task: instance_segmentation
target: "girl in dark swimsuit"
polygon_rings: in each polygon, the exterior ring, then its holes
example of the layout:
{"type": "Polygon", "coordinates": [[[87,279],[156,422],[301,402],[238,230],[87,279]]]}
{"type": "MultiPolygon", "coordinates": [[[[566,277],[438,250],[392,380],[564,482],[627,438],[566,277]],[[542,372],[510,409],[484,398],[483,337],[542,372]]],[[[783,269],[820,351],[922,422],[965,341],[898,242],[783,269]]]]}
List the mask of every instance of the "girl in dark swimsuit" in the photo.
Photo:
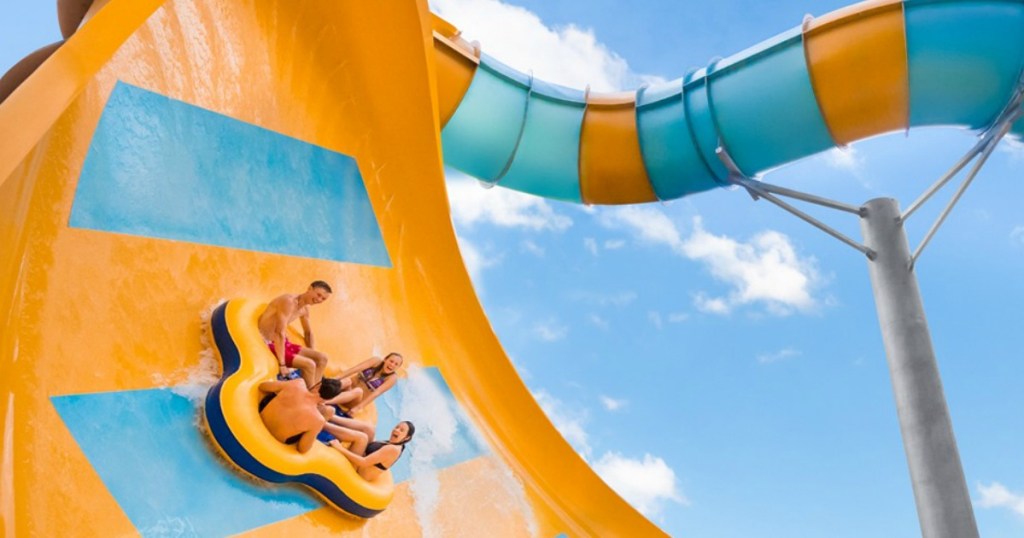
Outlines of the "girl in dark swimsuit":
{"type": "Polygon", "coordinates": [[[405,446],[412,438],[415,432],[415,427],[410,421],[403,421],[394,427],[387,441],[374,441],[367,444],[363,450],[354,451],[344,447],[339,440],[332,440],[329,444],[348,458],[360,476],[368,481],[372,481],[394,464],[405,450],[405,446]]]}

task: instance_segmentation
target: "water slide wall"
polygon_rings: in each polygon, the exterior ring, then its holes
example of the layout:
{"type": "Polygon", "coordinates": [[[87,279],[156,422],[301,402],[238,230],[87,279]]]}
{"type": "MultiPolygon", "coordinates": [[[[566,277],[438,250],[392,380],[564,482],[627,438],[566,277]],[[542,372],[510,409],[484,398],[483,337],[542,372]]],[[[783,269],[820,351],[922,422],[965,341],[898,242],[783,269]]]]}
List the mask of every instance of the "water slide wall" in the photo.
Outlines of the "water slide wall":
{"type": "Polygon", "coordinates": [[[590,203],[630,203],[675,197],[719,186],[726,177],[713,152],[721,144],[748,175],[872,134],[920,125],[953,124],[983,129],[1009,100],[1024,60],[1024,3],[1017,1],[944,1],[870,2],[835,12],[669,84],[611,97],[542,83],[491,60],[418,2],[109,0],[92,5],[82,26],[0,105],[0,245],[0,432],[0,526],[5,536],[162,534],[306,534],[647,536],[661,533],[602,483],[550,425],[500,348],[463,269],[448,214],[441,158],[482,179],[544,196],[590,203]],[[397,496],[389,509],[367,522],[346,518],[305,492],[252,483],[220,461],[200,431],[198,407],[212,371],[201,319],[219,300],[236,297],[266,300],[283,291],[299,292],[313,278],[330,281],[338,293],[312,313],[319,345],[338,368],[395,348],[410,358],[405,381],[375,408],[383,429],[397,417],[425,421],[405,470],[396,468],[397,496]]]}
{"type": "Polygon", "coordinates": [[[441,160],[430,14],[424,2],[167,1],[113,0],[93,8],[84,25],[0,106],[0,245],[0,421],[3,439],[0,460],[0,536],[61,536],[282,534],[399,536],[658,535],[659,531],[602,483],[549,423],[505,356],[474,294],[451,228],[441,160]],[[210,383],[201,318],[215,303],[228,298],[267,300],[280,293],[301,291],[315,278],[334,284],[335,296],[311,312],[318,347],[331,355],[335,369],[396,349],[407,357],[406,378],[374,407],[385,432],[396,418],[410,418],[420,426],[389,508],[368,522],[346,517],[305,491],[254,484],[222,462],[201,432],[198,406],[210,383]]]}

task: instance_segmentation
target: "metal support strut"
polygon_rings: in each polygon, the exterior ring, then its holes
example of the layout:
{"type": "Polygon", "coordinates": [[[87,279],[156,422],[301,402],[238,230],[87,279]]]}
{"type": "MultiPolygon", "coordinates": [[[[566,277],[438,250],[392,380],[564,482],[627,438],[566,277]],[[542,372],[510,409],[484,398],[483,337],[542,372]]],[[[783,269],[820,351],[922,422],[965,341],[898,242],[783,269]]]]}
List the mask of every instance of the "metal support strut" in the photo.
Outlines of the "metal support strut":
{"type": "Polygon", "coordinates": [[[778,198],[773,193],[797,199],[818,205],[862,216],[863,208],[859,208],[837,201],[753,180],[746,176],[738,167],[722,144],[716,149],[716,154],[725,166],[729,172],[729,182],[744,188],[754,200],[763,198],[866,255],[870,259],[874,259],[875,253],[870,249],[808,214],[778,198]]]}
{"type": "Polygon", "coordinates": [[[901,433],[911,478],[922,535],[926,538],[975,538],[979,535],[930,336],[914,269],[916,261],[994,150],[1016,121],[1024,117],[1024,76],[1023,72],[1015,90],[1006,106],[972,149],[901,214],[896,200],[884,198],[872,200],[858,208],[847,204],[753,180],[741,171],[721,142],[716,153],[729,172],[728,181],[745,189],[756,200],[762,197],[866,255],[895,398],[901,433]],[[907,219],[976,157],[976,162],[915,251],[911,254],[904,227],[907,219]],[[859,215],[865,244],[859,243],[778,198],[776,194],[859,215]]]}
{"type": "Polygon", "coordinates": [[[1024,116],[1024,75],[1023,73],[1010,100],[989,128],[983,132],[978,142],[943,176],[931,186],[899,216],[901,222],[905,221],[940,189],[944,186],[971,161],[978,158],[953,196],[926,234],[911,256],[908,267],[912,270],[921,254],[976,176],[998,144],[1006,135],[1017,120],[1024,116]]]}

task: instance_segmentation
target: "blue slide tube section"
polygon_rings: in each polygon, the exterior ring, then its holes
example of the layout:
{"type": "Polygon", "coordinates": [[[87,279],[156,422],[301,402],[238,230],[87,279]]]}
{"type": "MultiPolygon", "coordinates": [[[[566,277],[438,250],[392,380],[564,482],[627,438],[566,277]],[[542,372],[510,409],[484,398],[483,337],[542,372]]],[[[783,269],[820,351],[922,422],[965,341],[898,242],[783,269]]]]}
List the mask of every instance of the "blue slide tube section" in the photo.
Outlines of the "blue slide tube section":
{"type": "Polygon", "coordinates": [[[910,86],[910,121],[912,126],[929,125],[965,125],[975,129],[985,128],[995,119],[1010,98],[1024,62],[1024,4],[1019,1],[994,0],[965,3],[936,0],[909,0],[905,3],[910,86]]]}
{"type": "Polygon", "coordinates": [[[699,153],[689,127],[683,100],[682,79],[642,89],[637,93],[637,123],[642,155],[653,189],[660,200],[675,199],[686,195],[708,190],[719,186],[718,180],[704,163],[703,157],[699,153]]]}
{"type": "MultiPolygon", "coordinates": [[[[690,73],[681,80],[639,90],[637,97],[637,126],[644,163],[658,199],[672,199],[727,184],[728,173],[715,152],[721,141],[744,174],[751,176],[835,146],[817,103],[806,62],[802,29],[797,27],[735,55],[690,73]]],[[[484,57],[464,100],[442,134],[446,163],[488,182],[507,172],[500,185],[537,195],[579,202],[579,134],[585,107],[577,108],[578,94],[540,82],[484,57]]],[[[981,130],[989,126],[1010,99],[1024,69],[1024,0],[905,0],[910,105],[910,126],[952,125],[981,130]]],[[[1013,133],[1024,138],[1023,119],[1014,126],[1013,133]]]]}
{"type": "Polygon", "coordinates": [[[712,109],[720,136],[737,166],[748,176],[835,146],[824,120],[813,91],[805,57],[801,29],[797,28],[717,63],[708,75],[712,109]]]}
{"type": "Polygon", "coordinates": [[[709,96],[707,72],[709,68],[702,68],[684,78],[683,87],[683,98],[688,125],[697,150],[705,166],[711,170],[720,185],[727,185],[728,171],[716,154],[716,150],[719,145],[719,134],[711,107],[709,96]]]}
{"type": "Polygon", "coordinates": [[[487,182],[498,181],[507,168],[521,137],[531,78],[484,55],[470,85],[457,110],[442,132],[442,144],[445,161],[466,173],[487,182]]]}
{"type": "Polygon", "coordinates": [[[585,94],[580,91],[535,80],[531,91],[524,130],[511,166],[499,185],[549,198],[580,203],[581,199],[579,172],[579,152],[582,123],[586,105],[585,94]]]}

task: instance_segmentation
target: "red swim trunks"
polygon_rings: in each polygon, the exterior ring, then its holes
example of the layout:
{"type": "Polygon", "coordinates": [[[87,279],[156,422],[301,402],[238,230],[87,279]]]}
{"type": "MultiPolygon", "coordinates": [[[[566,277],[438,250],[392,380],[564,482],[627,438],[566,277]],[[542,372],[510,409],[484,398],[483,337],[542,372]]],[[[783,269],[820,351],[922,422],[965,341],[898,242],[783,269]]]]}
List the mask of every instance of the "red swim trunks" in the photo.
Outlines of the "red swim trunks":
{"type": "MultiPolygon", "coordinates": [[[[292,342],[285,337],[284,345],[285,347],[285,365],[288,367],[292,367],[293,359],[296,354],[301,350],[301,346],[292,342]]],[[[275,357],[277,356],[275,346],[273,342],[268,342],[268,347],[275,357]]]]}

